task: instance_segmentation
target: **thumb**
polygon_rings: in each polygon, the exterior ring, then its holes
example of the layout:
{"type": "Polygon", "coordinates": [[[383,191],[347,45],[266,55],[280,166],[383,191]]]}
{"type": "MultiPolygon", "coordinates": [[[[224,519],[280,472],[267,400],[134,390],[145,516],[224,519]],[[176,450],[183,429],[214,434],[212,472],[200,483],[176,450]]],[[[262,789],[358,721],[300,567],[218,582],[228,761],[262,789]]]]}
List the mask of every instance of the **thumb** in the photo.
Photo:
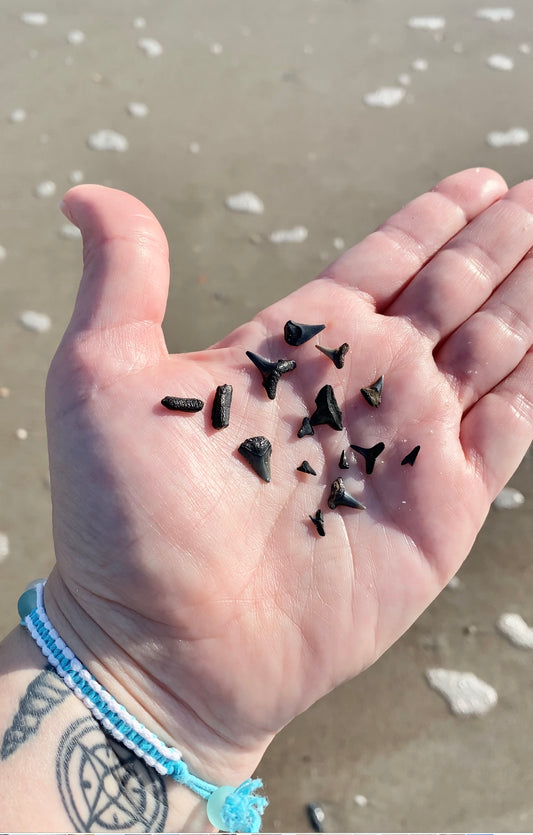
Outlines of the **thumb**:
{"type": "Polygon", "coordinates": [[[168,247],[165,235],[155,216],[138,200],[125,192],[97,185],[80,185],[68,191],[62,200],[61,209],[68,219],[81,230],[83,241],[83,273],[69,330],[71,336],[80,331],[113,329],[138,323],[160,326],[164,316],[168,293],[169,276],[168,247]]]}

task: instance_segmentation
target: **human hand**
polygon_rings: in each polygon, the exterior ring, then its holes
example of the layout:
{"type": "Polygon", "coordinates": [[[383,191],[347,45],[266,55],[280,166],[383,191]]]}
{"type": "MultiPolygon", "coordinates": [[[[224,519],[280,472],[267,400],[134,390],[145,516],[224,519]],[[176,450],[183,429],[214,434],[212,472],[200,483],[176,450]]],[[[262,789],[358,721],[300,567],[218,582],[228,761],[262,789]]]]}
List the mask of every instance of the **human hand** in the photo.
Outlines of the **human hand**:
{"type": "Polygon", "coordinates": [[[217,782],[235,782],[249,775],[277,730],[331,689],[371,664],[401,635],[445,585],[467,555],[493,498],[517,467],[533,436],[532,280],[533,182],[508,190],[496,173],[475,169],[448,178],[403,209],[316,279],[264,311],[208,351],[169,356],[161,329],[168,291],[167,249],[162,229],[146,208],[126,194],[96,186],[79,186],[65,195],[66,212],[84,233],[84,272],[73,317],[52,364],[47,385],[47,415],[57,564],[47,584],[46,601],[51,621],[92,672],[114,693],[117,686],[130,695],[127,707],[151,713],[183,752],[192,770],[217,782]],[[318,426],[313,437],[296,438],[303,416],[314,412],[314,397],[326,382],[332,385],[343,414],[344,431],[318,426]],[[268,400],[246,349],[271,358],[294,358],[298,368],[282,377],[275,401],[268,400]],[[266,435],[273,445],[271,483],[261,482],[236,451],[244,438],[266,435]],[[234,387],[230,427],[214,431],[209,420],[214,388],[226,382],[234,387]],[[339,453],[351,443],[369,447],[381,440],[386,445],[372,475],[366,476],[360,457],[349,455],[350,470],[338,470],[339,453]],[[282,340],[286,320],[327,325],[318,338],[294,349],[282,340]],[[326,508],[332,481],[339,476],[367,509],[326,508]],[[205,399],[205,411],[192,415],[166,413],[159,401],[168,394],[205,399]],[[367,405],[358,390],[385,374],[383,402],[377,410],[367,405]],[[346,341],[351,347],[340,371],[314,347],[316,342],[334,348],[346,341]],[[322,507],[327,536],[319,537],[308,517],[322,507]],[[422,448],[413,469],[399,462],[418,443],[422,448]],[[302,459],[310,460],[318,477],[295,472],[302,459]]]}

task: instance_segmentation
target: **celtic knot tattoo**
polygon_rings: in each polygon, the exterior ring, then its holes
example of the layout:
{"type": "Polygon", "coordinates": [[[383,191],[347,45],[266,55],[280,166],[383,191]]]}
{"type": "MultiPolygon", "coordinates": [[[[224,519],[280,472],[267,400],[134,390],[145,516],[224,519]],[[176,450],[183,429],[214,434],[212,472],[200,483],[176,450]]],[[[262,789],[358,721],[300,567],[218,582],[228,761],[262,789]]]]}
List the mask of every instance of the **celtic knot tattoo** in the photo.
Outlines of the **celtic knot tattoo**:
{"type": "Polygon", "coordinates": [[[0,751],[0,759],[5,760],[31,737],[37,734],[42,721],[53,708],[60,704],[70,695],[70,691],[54,671],[52,667],[48,666],[33,679],[19,703],[19,707],[11,725],[5,733],[0,751]]]}
{"type": "Polygon", "coordinates": [[[163,779],[127,749],[109,738],[102,732],[92,717],[88,716],[74,722],[67,728],[60,741],[56,763],[56,777],[63,804],[74,826],[81,832],[96,831],[163,832],[168,812],[166,791],[163,779]]]}

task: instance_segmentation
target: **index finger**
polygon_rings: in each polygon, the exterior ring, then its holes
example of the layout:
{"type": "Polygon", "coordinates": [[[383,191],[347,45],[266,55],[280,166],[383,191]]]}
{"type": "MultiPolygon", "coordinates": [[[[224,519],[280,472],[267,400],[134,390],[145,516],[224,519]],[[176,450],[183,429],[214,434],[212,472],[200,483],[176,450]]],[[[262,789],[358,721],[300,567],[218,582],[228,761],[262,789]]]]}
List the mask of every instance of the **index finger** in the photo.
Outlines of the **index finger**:
{"type": "Polygon", "coordinates": [[[402,289],[439,250],[474,218],[506,193],[507,185],[497,172],[483,168],[473,168],[445,178],[432,189],[407,204],[361,242],[344,254],[325,270],[322,275],[333,279],[339,284],[351,287],[367,295],[374,303],[378,311],[388,306],[402,289]]]}

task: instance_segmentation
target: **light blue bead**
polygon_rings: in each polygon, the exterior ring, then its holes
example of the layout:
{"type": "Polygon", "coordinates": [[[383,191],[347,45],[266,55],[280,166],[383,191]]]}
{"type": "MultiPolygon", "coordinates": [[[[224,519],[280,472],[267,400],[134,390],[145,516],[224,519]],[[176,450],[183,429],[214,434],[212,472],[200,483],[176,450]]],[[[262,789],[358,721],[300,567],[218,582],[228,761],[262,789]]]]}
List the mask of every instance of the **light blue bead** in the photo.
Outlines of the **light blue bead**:
{"type": "Polygon", "coordinates": [[[37,593],[35,587],[27,589],[19,598],[17,606],[21,624],[25,626],[25,617],[34,610],[37,604],[37,593]]]}
{"type": "Polygon", "coordinates": [[[220,814],[227,797],[235,791],[235,787],[229,786],[221,786],[214,791],[207,800],[207,815],[210,822],[213,826],[220,830],[225,830],[225,826],[220,814]]]}

